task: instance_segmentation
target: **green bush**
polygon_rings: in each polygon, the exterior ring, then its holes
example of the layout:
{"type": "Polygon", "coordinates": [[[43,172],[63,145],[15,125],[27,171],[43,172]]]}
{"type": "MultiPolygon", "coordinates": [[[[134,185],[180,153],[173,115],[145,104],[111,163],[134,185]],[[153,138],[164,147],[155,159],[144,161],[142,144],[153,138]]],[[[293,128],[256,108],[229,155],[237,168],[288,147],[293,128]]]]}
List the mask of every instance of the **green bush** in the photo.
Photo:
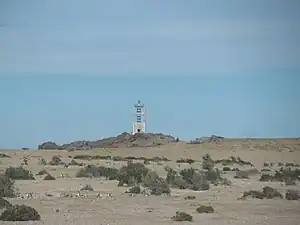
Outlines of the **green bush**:
{"type": "Polygon", "coordinates": [[[5,170],[5,176],[6,176],[12,179],[17,180],[35,180],[35,179],[32,173],[28,170],[22,167],[10,167],[5,170]]]}
{"type": "Polygon", "coordinates": [[[16,196],[14,183],[16,182],[4,174],[0,174],[0,197],[14,197],[16,196]]]}
{"type": "Polygon", "coordinates": [[[0,220],[3,221],[33,221],[40,220],[41,218],[38,212],[33,208],[29,206],[23,205],[15,205],[13,206],[8,208],[4,211],[2,213],[0,216],[0,220]]]}

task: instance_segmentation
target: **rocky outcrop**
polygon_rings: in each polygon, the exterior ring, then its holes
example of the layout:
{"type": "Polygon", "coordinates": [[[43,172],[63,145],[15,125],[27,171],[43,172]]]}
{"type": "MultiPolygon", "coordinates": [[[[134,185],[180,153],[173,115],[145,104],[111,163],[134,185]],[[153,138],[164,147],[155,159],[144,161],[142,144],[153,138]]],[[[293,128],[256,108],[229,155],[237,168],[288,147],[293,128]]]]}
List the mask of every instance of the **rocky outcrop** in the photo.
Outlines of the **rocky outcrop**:
{"type": "Polygon", "coordinates": [[[224,139],[224,137],[213,135],[210,137],[205,137],[197,138],[196,140],[192,140],[187,143],[190,144],[197,144],[210,143],[217,144],[222,143],[222,142],[224,139]]]}
{"type": "Polygon", "coordinates": [[[59,149],[60,147],[60,146],[53,142],[48,141],[48,142],[43,143],[37,147],[39,148],[37,149],[41,149],[39,150],[44,149],[52,149],[50,150],[59,149]]]}
{"type": "Polygon", "coordinates": [[[167,135],[160,133],[137,133],[134,135],[125,132],[115,137],[110,137],[99,140],[93,141],[78,141],[67,144],[62,144],[64,145],[59,146],[52,142],[47,142],[40,145],[38,149],[66,149],[71,150],[80,149],[103,148],[110,148],[143,147],[150,147],[168,144],[169,143],[176,142],[176,140],[173,136],[167,135]]]}

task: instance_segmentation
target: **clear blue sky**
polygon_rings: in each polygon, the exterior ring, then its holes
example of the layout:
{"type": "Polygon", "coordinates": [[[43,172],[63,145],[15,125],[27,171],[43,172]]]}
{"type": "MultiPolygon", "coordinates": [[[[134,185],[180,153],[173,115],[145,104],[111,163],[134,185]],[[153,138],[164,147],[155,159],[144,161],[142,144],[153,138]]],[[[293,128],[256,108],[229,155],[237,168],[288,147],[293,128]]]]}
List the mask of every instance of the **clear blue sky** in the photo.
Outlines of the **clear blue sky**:
{"type": "Polygon", "coordinates": [[[249,1],[229,0],[209,1],[193,0],[185,1],[167,0],[163,1],[129,0],[125,1],[75,0],[28,1],[16,0],[1,0],[0,5],[0,148],[33,147],[46,140],[52,140],[61,143],[84,139],[97,139],[130,130],[134,103],[139,99],[146,105],[149,119],[148,131],[169,133],[187,139],[214,134],[235,137],[254,136],[259,137],[300,136],[300,0],[255,0],[249,1]]]}

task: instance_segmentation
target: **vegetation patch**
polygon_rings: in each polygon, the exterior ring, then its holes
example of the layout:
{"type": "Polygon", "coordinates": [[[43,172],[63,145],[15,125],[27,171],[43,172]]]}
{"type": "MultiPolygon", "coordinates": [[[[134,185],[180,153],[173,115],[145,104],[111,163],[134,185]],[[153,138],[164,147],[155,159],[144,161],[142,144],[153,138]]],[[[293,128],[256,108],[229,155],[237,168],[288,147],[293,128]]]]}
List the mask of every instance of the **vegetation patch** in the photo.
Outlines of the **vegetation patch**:
{"type": "Polygon", "coordinates": [[[48,173],[46,169],[43,169],[39,171],[36,175],[43,176],[43,175],[47,175],[48,173]]]}
{"type": "Polygon", "coordinates": [[[80,163],[73,159],[72,159],[70,163],[67,165],[72,166],[84,166],[84,163],[80,163]]]}
{"type": "Polygon", "coordinates": [[[253,166],[253,164],[251,162],[242,160],[240,157],[236,157],[232,156],[230,158],[226,159],[214,160],[215,164],[222,164],[223,166],[234,165],[234,164],[243,165],[253,166]]]}
{"type": "Polygon", "coordinates": [[[181,158],[182,159],[176,160],[176,163],[185,163],[192,164],[196,161],[194,160],[189,158],[185,159],[181,158]]]}
{"type": "Polygon", "coordinates": [[[195,200],[197,198],[194,196],[188,196],[184,197],[184,200],[195,200]]]}
{"type": "Polygon", "coordinates": [[[136,163],[128,162],[128,164],[120,169],[117,175],[117,179],[119,182],[118,186],[124,186],[122,185],[132,186],[143,182],[144,178],[148,173],[150,171],[145,165],[140,163],[136,163]]]}
{"type": "Polygon", "coordinates": [[[90,184],[87,184],[79,190],[83,191],[93,191],[94,190],[90,184]]]}
{"type": "Polygon", "coordinates": [[[44,178],[44,180],[56,180],[56,178],[49,174],[47,174],[44,178]]]}
{"type": "Polygon", "coordinates": [[[98,167],[93,165],[88,165],[83,168],[82,168],[76,173],[76,177],[94,177],[98,178],[100,177],[104,177],[108,180],[113,180],[117,179],[118,169],[101,166],[98,167]]]}
{"type": "Polygon", "coordinates": [[[196,210],[196,212],[201,213],[214,213],[214,208],[212,206],[200,205],[196,210]]]}
{"type": "Polygon", "coordinates": [[[15,182],[14,180],[4,174],[0,174],[0,197],[7,197],[11,198],[16,196],[15,189],[15,185],[14,187],[15,182]]]}
{"type": "Polygon", "coordinates": [[[5,199],[1,197],[0,198],[0,209],[7,208],[11,207],[12,205],[10,202],[5,199]]]}
{"type": "Polygon", "coordinates": [[[56,166],[61,165],[65,165],[65,164],[61,159],[59,156],[53,156],[50,162],[49,161],[49,165],[56,166]]]}
{"type": "Polygon", "coordinates": [[[0,153],[0,158],[12,158],[10,156],[4,153],[0,153]]]}
{"type": "Polygon", "coordinates": [[[300,180],[300,170],[296,168],[297,169],[286,168],[282,168],[278,171],[276,171],[274,175],[268,174],[262,174],[259,180],[260,181],[268,182],[269,181],[285,182],[288,185],[294,185],[296,181],[296,180],[300,180]]]}
{"type": "Polygon", "coordinates": [[[177,211],[175,216],[173,216],[170,218],[174,221],[192,221],[193,219],[193,218],[190,214],[183,212],[181,212],[177,211]]]}
{"type": "Polygon", "coordinates": [[[6,168],[5,172],[5,176],[15,180],[35,180],[34,176],[33,176],[32,172],[22,167],[8,167],[10,168],[6,168]]]}
{"type": "Polygon", "coordinates": [[[128,188],[130,189],[125,192],[127,193],[136,194],[140,194],[141,193],[141,189],[140,186],[134,186],[130,188],[128,188]]]}
{"type": "Polygon", "coordinates": [[[296,200],[300,199],[300,192],[299,190],[289,189],[286,191],[285,198],[288,200],[296,200]]]}
{"type": "Polygon", "coordinates": [[[4,211],[2,213],[0,216],[0,220],[3,221],[36,221],[41,219],[41,218],[38,212],[33,208],[29,206],[23,205],[15,205],[8,208],[4,211]]]}
{"type": "Polygon", "coordinates": [[[275,189],[268,186],[265,186],[262,191],[258,191],[254,190],[247,191],[243,193],[242,197],[238,198],[241,199],[245,199],[249,196],[251,196],[253,198],[262,199],[267,198],[265,199],[281,198],[281,199],[283,198],[282,194],[275,189]]]}

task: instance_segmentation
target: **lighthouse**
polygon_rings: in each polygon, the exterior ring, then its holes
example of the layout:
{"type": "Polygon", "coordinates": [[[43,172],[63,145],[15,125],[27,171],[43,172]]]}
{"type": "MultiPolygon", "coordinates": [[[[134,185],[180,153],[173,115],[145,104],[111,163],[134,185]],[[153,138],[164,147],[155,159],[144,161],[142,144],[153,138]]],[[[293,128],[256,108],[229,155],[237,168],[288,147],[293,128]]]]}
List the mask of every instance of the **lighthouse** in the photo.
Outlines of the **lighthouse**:
{"type": "Polygon", "coordinates": [[[134,105],[135,109],[135,115],[134,120],[132,124],[132,132],[131,134],[133,135],[137,133],[144,132],[146,132],[146,119],[144,105],[145,104],[141,104],[140,100],[138,100],[137,104],[134,105]]]}

